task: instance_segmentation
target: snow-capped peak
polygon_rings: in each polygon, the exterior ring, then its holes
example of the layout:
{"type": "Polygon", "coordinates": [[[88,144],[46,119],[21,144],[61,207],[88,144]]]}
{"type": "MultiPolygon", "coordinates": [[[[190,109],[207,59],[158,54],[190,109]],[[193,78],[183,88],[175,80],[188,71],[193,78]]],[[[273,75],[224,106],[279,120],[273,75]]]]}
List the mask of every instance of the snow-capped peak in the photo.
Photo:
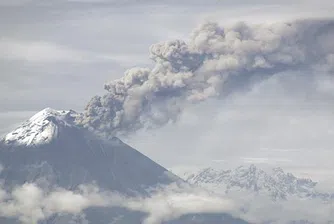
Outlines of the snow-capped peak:
{"type": "Polygon", "coordinates": [[[274,168],[268,172],[258,168],[254,165],[248,166],[241,166],[233,170],[218,170],[211,168],[207,168],[195,173],[187,173],[183,176],[185,180],[191,183],[206,187],[215,191],[223,192],[227,193],[234,190],[238,191],[243,190],[260,194],[266,194],[275,199],[285,199],[291,195],[295,195],[299,197],[307,197],[324,196],[319,194],[315,190],[316,183],[309,179],[305,179],[296,177],[290,173],[286,173],[280,168],[274,168]]]}
{"type": "Polygon", "coordinates": [[[57,137],[59,132],[59,128],[66,127],[70,127],[74,126],[74,120],[77,115],[77,113],[71,110],[67,111],[61,110],[55,110],[51,108],[46,108],[33,116],[13,131],[9,133],[4,137],[3,142],[8,145],[27,146],[31,146],[43,144],[50,142],[57,137]]]}

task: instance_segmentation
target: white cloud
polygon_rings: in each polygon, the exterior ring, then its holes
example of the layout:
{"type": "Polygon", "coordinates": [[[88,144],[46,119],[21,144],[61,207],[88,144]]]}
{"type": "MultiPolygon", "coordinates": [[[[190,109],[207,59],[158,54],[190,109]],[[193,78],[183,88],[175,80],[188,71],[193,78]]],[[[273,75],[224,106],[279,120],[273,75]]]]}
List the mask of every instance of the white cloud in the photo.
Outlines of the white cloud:
{"type": "Polygon", "coordinates": [[[287,201],[276,202],[272,200],[268,197],[260,194],[254,195],[245,192],[236,192],[229,196],[229,198],[242,207],[245,212],[241,217],[245,218],[247,220],[252,223],[265,223],[280,224],[284,224],[293,223],[290,221],[299,221],[306,220],[311,223],[327,223],[334,220],[334,215],[333,217],[331,202],[325,202],[320,199],[303,200],[296,198],[290,197],[287,201]]]}
{"type": "Polygon", "coordinates": [[[35,1],[33,0],[3,0],[1,1],[0,2],[0,6],[17,6],[28,3],[35,1]]]}
{"type": "Polygon", "coordinates": [[[253,223],[262,223],[270,220],[273,223],[285,224],[292,220],[305,220],[312,221],[316,223],[324,223],[325,221],[334,219],[330,203],[325,203],[319,199],[302,200],[295,198],[289,198],[289,200],[280,202],[274,202],[268,196],[251,194],[241,191],[236,192],[232,191],[229,195],[222,196],[196,187],[171,185],[167,186],[163,186],[152,189],[150,197],[124,197],[114,192],[101,191],[97,186],[91,185],[81,186],[77,189],[73,191],[57,188],[50,190],[44,190],[32,183],[28,183],[21,186],[18,186],[10,192],[0,189],[0,216],[17,218],[24,224],[35,224],[39,221],[44,220],[53,215],[58,214],[72,214],[84,218],[84,210],[90,207],[122,207],[134,211],[138,211],[148,214],[142,222],[146,224],[158,224],[167,221],[177,219],[183,215],[192,214],[208,214],[212,213],[223,214],[229,214],[249,221],[253,223]]]}
{"type": "Polygon", "coordinates": [[[144,223],[149,224],[157,224],[169,220],[176,219],[183,215],[195,213],[223,213],[231,211],[233,207],[232,201],[217,197],[201,189],[191,188],[187,186],[182,187],[174,185],[165,186],[153,189],[151,197],[126,197],[114,192],[101,191],[96,185],[81,185],[77,190],[72,191],[61,188],[55,188],[52,190],[44,190],[33,183],[27,183],[21,186],[18,186],[10,192],[0,189],[0,216],[17,218],[24,224],[37,224],[38,221],[44,220],[56,214],[72,214],[76,215],[80,214],[86,209],[90,207],[121,207],[136,211],[147,213],[149,215],[145,219],[144,223]]]}
{"type": "Polygon", "coordinates": [[[37,224],[38,221],[45,220],[53,215],[66,213],[71,214],[80,214],[85,209],[91,207],[106,207],[121,206],[123,199],[116,193],[107,193],[101,192],[95,185],[81,185],[76,191],[72,191],[61,188],[56,188],[52,190],[45,190],[33,183],[27,183],[23,185],[15,187],[11,192],[7,192],[3,189],[0,190],[0,216],[18,218],[23,224],[37,224]]]}
{"type": "Polygon", "coordinates": [[[129,208],[145,212],[149,214],[143,223],[148,224],[155,224],[179,218],[183,215],[189,214],[212,213],[229,213],[235,209],[237,209],[232,201],[218,196],[202,189],[187,186],[181,187],[173,185],[170,185],[156,192],[148,198],[142,198],[134,200],[130,200],[128,204],[129,208]]]}
{"type": "Polygon", "coordinates": [[[57,63],[61,62],[68,63],[110,63],[115,62],[119,63],[124,66],[128,66],[133,65],[133,61],[140,59],[142,55],[134,54],[108,54],[96,52],[91,52],[80,50],[76,50],[69,47],[60,45],[55,43],[42,41],[28,41],[8,39],[0,39],[0,59],[5,60],[16,60],[28,62],[33,63],[57,63]]]}
{"type": "Polygon", "coordinates": [[[277,158],[259,157],[241,157],[242,163],[260,164],[268,164],[272,165],[281,164],[279,165],[286,163],[290,163],[294,162],[290,159],[282,158],[277,158]]]}
{"type": "Polygon", "coordinates": [[[311,19],[331,18],[333,17],[332,13],[334,5],[334,2],[325,0],[320,2],[308,1],[302,1],[296,2],[288,1],[286,2],[268,1],[256,4],[248,5],[247,4],[233,5],[226,9],[216,9],[206,13],[201,14],[198,19],[198,21],[217,21],[222,24],[226,25],[241,21],[246,21],[249,23],[257,24],[262,23],[269,23],[287,21],[306,18],[311,19]]]}
{"type": "Polygon", "coordinates": [[[5,40],[1,39],[0,42],[0,52],[1,50],[0,56],[2,59],[17,60],[21,60],[31,62],[82,62],[87,61],[87,55],[82,52],[73,50],[67,47],[59,45],[42,41],[27,41],[5,40]]]}

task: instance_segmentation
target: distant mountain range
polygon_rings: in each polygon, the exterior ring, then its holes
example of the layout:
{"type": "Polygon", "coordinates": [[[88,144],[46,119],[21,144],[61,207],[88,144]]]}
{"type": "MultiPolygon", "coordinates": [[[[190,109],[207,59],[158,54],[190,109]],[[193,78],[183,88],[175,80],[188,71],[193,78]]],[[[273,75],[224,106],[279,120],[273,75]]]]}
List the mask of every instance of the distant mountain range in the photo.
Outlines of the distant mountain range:
{"type": "Polygon", "coordinates": [[[198,171],[184,173],[179,176],[189,183],[195,186],[204,188],[236,202],[240,205],[240,212],[245,214],[248,217],[255,218],[253,223],[272,224],[325,224],[334,223],[334,196],[333,192],[321,192],[316,189],[317,183],[309,179],[299,178],[290,173],[286,173],[279,167],[266,171],[259,168],[254,165],[248,166],[240,166],[232,170],[222,170],[211,168],[205,168],[198,171]]]}
{"type": "Polygon", "coordinates": [[[277,167],[268,172],[265,171],[253,165],[248,166],[240,166],[233,170],[219,170],[211,168],[205,168],[195,172],[187,172],[180,176],[188,182],[197,185],[204,187],[219,193],[228,194],[234,191],[243,191],[257,195],[265,195],[269,197],[273,200],[287,200],[291,197],[295,197],[307,199],[318,198],[325,200],[330,200],[334,199],[334,194],[327,192],[320,192],[316,190],[317,183],[311,180],[312,179],[299,178],[290,173],[284,172],[282,168],[277,167]]]}

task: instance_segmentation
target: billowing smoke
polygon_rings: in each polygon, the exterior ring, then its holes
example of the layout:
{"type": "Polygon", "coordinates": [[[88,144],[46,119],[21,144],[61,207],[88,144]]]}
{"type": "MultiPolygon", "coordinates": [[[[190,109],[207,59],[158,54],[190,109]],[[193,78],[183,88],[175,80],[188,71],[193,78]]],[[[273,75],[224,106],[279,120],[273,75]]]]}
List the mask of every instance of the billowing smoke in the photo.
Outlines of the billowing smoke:
{"type": "Polygon", "coordinates": [[[105,133],[116,135],[128,134],[143,128],[155,128],[177,120],[182,111],[187,105],[204,101],[211,98],[220,99],[228,94],[232,89],[243,88],[257,78],[262,79],[283,71],[308,71],[307,74],[315,75],[321,72],[334,73],[334,20],[306,20],[283,23],[250,25],[244,23],[238,23],[229,27],[223,27],[215,23],[205,23],[193,31],[188,42],[177,40],[154,44],[150,48],[150,56],[154,63],[153,68],[143,68],[137,67],[127,70],[122,78],[106,83],[104,87],[107,92],[105,95],[92,97],[83,114],[78,120],[81,125],[105,133]]]}

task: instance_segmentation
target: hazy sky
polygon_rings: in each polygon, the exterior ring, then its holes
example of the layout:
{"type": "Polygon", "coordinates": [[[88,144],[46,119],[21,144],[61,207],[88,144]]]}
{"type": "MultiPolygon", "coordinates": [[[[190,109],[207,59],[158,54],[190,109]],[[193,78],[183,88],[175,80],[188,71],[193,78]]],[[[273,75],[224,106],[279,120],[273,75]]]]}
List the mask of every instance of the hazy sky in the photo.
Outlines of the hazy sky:
{"type": "MultiPolygon", "coordinates": [[[[207,1],[191,0],[179,1],[173,0],[161,1],[129,0],[125,1],[105,0],[59,0],[55,1],[35,0],[0,0],[0,7],[0,134],[5,133],[38,111],[46,107],[82,111],[88,100],[94,95],[103,93],[103,83],[121,77],[125,69],[138,65],[146,66],[151,64],[148,55],[149,46],[157,42],[179,38],[187,40],[189,33],[202,21],[213,21],[227,25],[239,21],[245,21],[249,23],[264,23],[314,17],[331,17],[334,13],[334,2],[329,0],[289,1],[249,1],[243,0],[233,1],[213,0],[207,1]]],[[[153,132],[142,133],[125,140],[133,146],[163,165],[169,167],[188,165],[212,165],[231,166],[243,163],[253,163],[277,165],[298,169],[305,173],[332,175],[330,168],[334,168],[330,158],[334,157],[334,152],[331,148],[334,143],[334,124],[333,107],[323,106],[301,111],[298,106],[286,109],[279,108],[271,108],[256,103],[260,96],[270,94],[275,95],[277,100],[291,98],[293,93],[273,90],[280,84],[285,90],[284,74],[282,80],[278,77],[261,85],[257,89],[235,97],[229,105],[225,106],[218,102],[207,102],[206,107],[190,108],[179,123],[153,132]],[[254,102],[249,106],[241,109],[236,102],[254,102]],[[252,112],[245,116],[244,111],[252,112]],[[305,159],[300,159],[301,155],[305,155],[305,159]],[[277,115],[278,109],[283,111],[277,115]]],[[[331,92],[333,88],[334,80],[324,78],[318,81],[324,81],[331,92]]],[[[295,80],[298,80],[298,74],[294,74],[295,80]]]]}

